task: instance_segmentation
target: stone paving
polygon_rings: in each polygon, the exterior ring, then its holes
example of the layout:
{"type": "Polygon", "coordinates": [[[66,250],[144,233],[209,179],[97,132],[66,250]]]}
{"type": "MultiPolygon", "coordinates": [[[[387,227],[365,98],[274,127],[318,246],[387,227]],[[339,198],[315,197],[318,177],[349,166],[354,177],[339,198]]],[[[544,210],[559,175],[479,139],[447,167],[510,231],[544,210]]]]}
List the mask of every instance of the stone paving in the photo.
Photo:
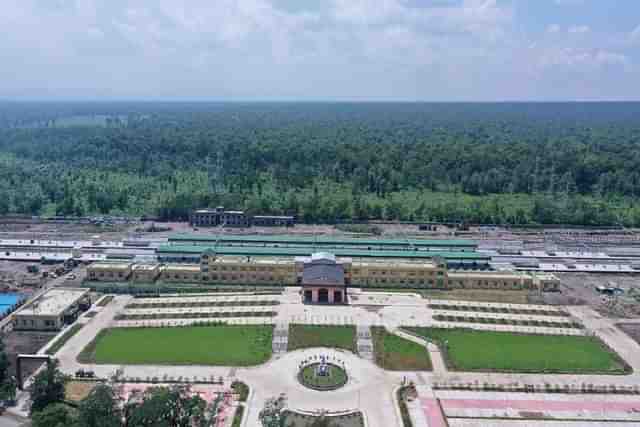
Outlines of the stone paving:
{"type": "MultiPolygon", "coordinates": [[[[448,418],[507,418],[517,420],[526,420],[534,417],[538,418],[591,421],[622,421],[640,423],[640,399],[636,396],[608,395],[579,395],[531,393],[510,393],[488,392],[482,393],[462,391],[437,391],[436,394],[442,409],[448,418]]],[[[433,398],[428,393],[424,393],[419,400],[428,401],[433,398]]]]}
{"type": "Polygon", "coordinates": [[[275,357],[277,357],[287,352],[288,345],[289,327],[289,323],[279,323],[275,325],[273,334],[272,345],[272,350],[275,357]]]}
{"type": "MultiPolygon", "coordinates": [[[[247,405],[247,422],[243,425],[250,427],[258,426],[257,415],[266,399],[284,392],[288,397],[290,407],[308,410],[323,408],[333,410],[361,409],[364,413],[369,427],[389,427],[401,425],[394,403],[393,391],[405,378],[430,390],[431,384],[495,384],[500,385],[531,384],[540,388],[548,384],[580,388],[584,383],[599,386],[638,386],[640,382],[640,346],[625,334],[617,329],[611,319],[604,319],[588,307],[570,307],[566,309],[596,335],[618,352],[636,372],[630,375],[553,375],[451,372],[436,362],[437,348],[428,348],[434,364],[434,371],[430,373],[383,371],[370,361],[346,351],[326,349],[309,349],[286,353],[279,346],[276,356],[264,365],[251,368],[239,368],[214,366],[84,365],[77,362],[76,357],[101,329],[108,327],[152,325],[151,321],[133,322],[116,322],[113,317],[134,299],[127,296],[117,296],[110,304],[100,310],[57,354],[63,371],[71,374],[80,368],[94,370],[99,377],[107,377],[121,367],[127,377],[161,377],[166,374],[174,377],[193,378],[225,377],[233,370],[234,376],[250,385],[253,390],[251,401],[247,405]],[[319,352],[344,360],[350,377],[346,387],[334,392],[316,392],[302,387],[296,380],[297,368],[301,360],[319,352]]],[[[217,319],[236,324],[275,324],[277,330],[284,331],[284,325],[290,322],[313,324],[359,324],[359,331],[370,326],[384,326],[391,332],[404,325],[429,326],[439,324],[431,319],[432,311],[426,307],[426,301],[408,296],[380,295],[370,296],[363,292],[357,292],[357,302],[368,304],[352,307],[308,306],[301,304],[299,295],[287,291],[282,297],[276,318],[259,318],[217,319]]],[[[175,325],[201,322],[205,319],[161,321],[154,325],[167,324],[175,325]]],[[[518,332],[539,332],[539,328],[519,327],[518,332]]],[[[488,326],[490,330],[498,330],[497,325],[472,325],[477,329],[488,326]]],[[[442,390],[431,391],[440,399],[446,392],[442,390]]],[[[486,393],[472,392],[471,401],[486,393]]],[[[511,399],[512,393],[504,393],[502,399],[511,399]]],[[[285,342],[282,334],[278,337],[277,343],[285,342]]],[[[540,394],[536,393],[530,400],[539,399],[540,394]]],[[[605,401],[602,395],[593,399],[605,401]]]]}
{"type": "Polygon", "coordinates": [[[366,360],[372,361],[374,360],[373,349],[373,344],[371,330],[369,325],[357,324],[357,351],[360,356],[366,360]]]}

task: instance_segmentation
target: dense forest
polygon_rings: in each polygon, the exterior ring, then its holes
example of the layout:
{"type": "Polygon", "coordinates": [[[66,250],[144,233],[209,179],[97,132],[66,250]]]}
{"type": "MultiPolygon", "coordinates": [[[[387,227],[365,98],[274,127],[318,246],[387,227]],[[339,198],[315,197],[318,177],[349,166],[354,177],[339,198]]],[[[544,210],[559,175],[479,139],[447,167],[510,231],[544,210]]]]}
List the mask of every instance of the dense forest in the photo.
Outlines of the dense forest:
{"type": "Polygon", "coordinates": [[[506,104],[334,103],[22,103],[0,102],[0,214],[63,215],[153,215],[168,219],[186,218],[192,208],[218,205],[268,214],[293,214],[305,222],[377,219],[425,221],[462,221],[482,223],[613,225],[640,226],[640,103],[534,103],[506,104]]]}

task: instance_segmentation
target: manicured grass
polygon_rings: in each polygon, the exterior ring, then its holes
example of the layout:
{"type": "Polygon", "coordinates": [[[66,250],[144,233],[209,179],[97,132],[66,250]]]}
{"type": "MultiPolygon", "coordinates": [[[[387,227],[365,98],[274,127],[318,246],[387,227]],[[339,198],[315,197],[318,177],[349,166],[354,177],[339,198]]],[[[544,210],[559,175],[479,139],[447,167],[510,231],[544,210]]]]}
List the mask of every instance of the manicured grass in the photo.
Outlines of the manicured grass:
{"type": "Polygon", "coordinates": [[[246,366],[257,365],[265,362],[271,357],[273,326],[233,326],[221,325],[215,326],[171,327],[167,328],[115,328],[103,330],[83,351],[78,359],[83,362],[92,361],[103,364],[165,364],[186,365],[191,364],[237,366],[246,366]]]}
{"type": "Polygon", "coordinates": [[[112,295],[106,295],[98,301],[96,305],[102,307],[103,307],[109,304],[114,298],[114,296],[112,295]]]}
{"type": "Polygon", "coordinates": [[[249,388],[245,383],[238,381],[234,381],[231,385],[232,390],[239,395],[237,399],[241,402],[246,402],[248,398],[249,394],[249,388]]]}
{"type": "Polygon", "coordinates": [[[374,348],[375,360],[378,365],[384,369],[391,370],[419,371],[426,370],[431,370],[431,362],[427,351],[424,346],[390,333],[383,327],[371,327],[374,348]]]}
{"type": "Polygon", "coordinates": [[[288,347],[288,351],[313,347],[324,347],[345,349],[356,353],[356,327],[351,325],[347,326],[304,325],[300,324],[291,324],[289,328],[288,347]]]}
{"type": "Polygon", "coordinates": [[[324,417],[308,415],[304,415],[286,410],[283,411],[284,420],[285,420],[283,425],[288,426],[293,425],[296,427],[322,427],[326,426],[333,427],[364,427],[364,421],[361,413],[359,412],[337,416],[324,417]]]}
{"type": "Polygon", "coordinates": [[[305,367],[299,374],[299,379],[302,384],[312,388],[319,389],[334,390],[344,385],[347,381],[347,375],[343,368],[336,365],[328,364],[328,375],[317,375],[317,370],[320,363],[316,363],[305,367]]]}
{"type": "Polygon", "coordinates": [[[50,355],[54,354],[63,347],[65,343],[75,335],[84,325],[77,323],[73,325],[50,346],[45,352],[45,353],[50,355]]]}
{"type": "Polygon", "coordinates": [[[236,409],[232,423],[232,427],[240,427],[241,425],[244,413],[244,406],[240,405],[236,407],[236,409]]]}
{"type": "Polygon", "coordinates": [[[626,364],[595,337],[542,335],[530,335],[488,331],[478,331],[467,329],[447,329],[410,327],[406,329],[438,344],[450,369],[465,371],[541,372],[554,373],[623,373],[627,371],[626,364]]]}

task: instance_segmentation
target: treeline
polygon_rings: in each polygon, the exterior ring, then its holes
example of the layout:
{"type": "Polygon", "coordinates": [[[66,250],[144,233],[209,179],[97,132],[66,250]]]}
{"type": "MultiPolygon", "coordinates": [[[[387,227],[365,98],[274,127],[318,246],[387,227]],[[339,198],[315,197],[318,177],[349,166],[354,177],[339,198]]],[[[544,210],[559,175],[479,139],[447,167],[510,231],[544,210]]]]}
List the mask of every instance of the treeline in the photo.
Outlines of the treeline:
{"type": "Polygon", "coordinates": [[[490,223],[560,223],[594,225],[640,225],[637,200],[640,195],[640,104],[255,104],[95,104],[48,105],[0,105],[0,117],[12,124],[21,116],[34,121],[59,119],[55,107],[75,116],[100,114],[140,118],[119,126],[26,127],[6,126],[0,130],[0,213],[85,215],[94,214],[147,214],[169,219],[185,219],[192,208],[219,205],[263,213],[297,215],[304,222],[334,222],[340,220],[391,219],[425,221],[460,221],[490,223]]]}

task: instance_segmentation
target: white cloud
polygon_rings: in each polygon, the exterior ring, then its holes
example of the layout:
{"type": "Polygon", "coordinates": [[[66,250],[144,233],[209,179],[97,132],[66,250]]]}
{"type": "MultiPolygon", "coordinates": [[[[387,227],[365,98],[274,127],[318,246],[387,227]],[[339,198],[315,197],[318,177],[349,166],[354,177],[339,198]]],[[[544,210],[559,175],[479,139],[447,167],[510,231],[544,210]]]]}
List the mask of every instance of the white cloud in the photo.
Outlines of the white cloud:
{"type": "Polygon", "coordinates": [[[583,25],[580,25],[576,26],[570,26],[567,30],[568,33],[573,34],[584,34],[590,32],[590,30],[589,26],[583,25]]]}
{"type": "MultiPolygon", "coordinates": [[[[53,93],[72,95],[252,97],[388,97],[434,99],[513,99],[529,80],[528,69],[539,74],[541,80],[552,78],[558,68],[575,68],[594,73],[605,67],[629,66],[634,56],[588,30],[587,26],[562,27],[557,24],[547,26],[546,33],[525,34],[510,1],[489,0],[441,0],[428,2],[416,0],[319,0],[312,5],[298,0],[194,0],[183,2],[170,0],[4,0],[0,23],[4,35],[0,40],[0,96],[47,88],[53,93]]],[[[623,36],[628,46],[630,36],[640,40],[640,28],[623,36]]]]}
{"type": "Polygon", "coordinates": [[[558,24],[551,24],[547,26],[546,32],[551,34],[555,34],[560,32],[561,28],[558,24]]]}
{"type": "Polygon", "coordinates": [[[551,67],[558,67],[575,68],[583,71],[591,69],[596,69],[605,66],[626,66],[630,64],[630,60],[625,54],[598,49],[589,49],[579,48],[564,47],[560,48],[549,48],[542,51],[539,58],[539,65],[544,68],[551,67]]]}
{"type": "Polygon", "coordinates": [[[630,35],[633,42],[640,42],[640,25],[638,25],[631,33],[630,35]]]}

